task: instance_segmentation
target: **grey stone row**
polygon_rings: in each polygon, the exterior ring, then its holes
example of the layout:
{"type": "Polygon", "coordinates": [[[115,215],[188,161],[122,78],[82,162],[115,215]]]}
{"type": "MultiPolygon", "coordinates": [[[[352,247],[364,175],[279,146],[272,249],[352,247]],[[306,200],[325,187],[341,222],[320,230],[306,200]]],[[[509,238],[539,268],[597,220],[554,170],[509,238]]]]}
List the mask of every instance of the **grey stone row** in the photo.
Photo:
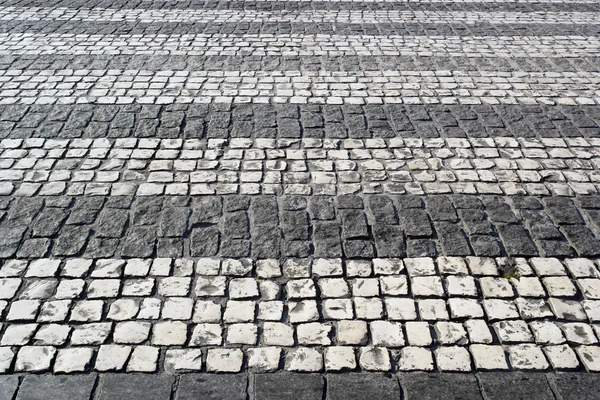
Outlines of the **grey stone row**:
{"type": "Polygon", "coordinates": [[[3,21],[0,32],[13,34],[28,32],[34,33],[77,34],[236,34],[322,34],[361,35],[444,36],[448,35],[467,36],[542,36],[559,34],[581,36],[595,36],[598,29],[596,25],[582,24],[541,24],[519,23],[506,24],[453,22],[447,23],[364,23],[360,24],[344,23],[276,22],[262,23],[258,22],[246,23],[227,22],[223,23],[195,23],[185,24],[172,22],[152,23],[129,21],[124,22],[46,21],[3,21]]]}
{"type": "Polygon", "coordinates": [[[331,138],[335,139],[394,138],[435,138],[439,137],[460,138],[514,137],[518,138],[587,137],[600,137],[600,108],[588,106],[499,106],[479,105],[475,106],[409,105],[369,105],[365,106],[305,105],[234,105],[224,104],[202,105],[198,104],[146,105],[83,105],[20,105],[0,106],[0,138],[152,138],[186,139],[273,138],[331,138]]]}
{"type": "Polygon", "coordinates": [[[140,398],[151,400],[166,400],[174,398],[182,400],[202,399],[260,400],[276,400],[284,398],[291,400],[361,400],[372,397],[382,400],[410,399],[431,400],[446,398],[477,400],[508,400],[516,398],[524,398],[540,400],[595,400],[600,379],[597,374],[576,373],[546,374],[524,373],[493,373],[472,374],[423,374],[407,373],[394,375],[373,373],[317,374],[284,373],[276,374],[243,374],[227,375],[209,374],[157,375],[137,374],[92,374],[66,377],[47,375],[5,376],[0,378],[0,389],[4,395],[3,399],[34,400],[41,398],[120,400],[136,400],[140,398]]]}
{"type": "Polygon", "coordinates": [[[544,71],[567,72],[585,71],[590,72],[598,71],[600,60],[596,57],[522,57],[510,58],[506,57],[478,58],[457,55],[447,56],[436,52],[433,56],[354,56],[350,55],[340,56],[304,56],[270,55],[261,56],[223,55],[200,56],[196,55],[145,55],[141,54],[121,55],[64,55],[60,54],[44,55],[19,55],[13,54],[0,56],[0,68],[17,70],[38,69],[52,70],[67,69],[139,69],[151,71],[166,70],[195,70],[218,71],[225,69],[231,71],[280,71],[295,70],[310,71],[325,70],[329,71],[394,70],[480,70],[540,72],[544,71]]]}
{"type": "Polygon", "coordinates": [[[248,196],[233,195],[196,197],[178,196],[151,196],[134,198],[126,196],[97,196],[76,198],[67,196],[22,198],[5,197],[1,199],[0,243],[1,257],[83,256],[92,258],[120,256],[127,257],[178,257],[182,256],[205,257],[215,256],[268,258],[289,257],[335,257],[358,258],[450,255],[509,256],[594,256],[600,254],[598,198],[593,196],[575,198],[493,197],[432,195],[425,197],[406,195],[340,196],[336,197],[268,196],[248,196]]]}
{"type": "Polygon", "coordinates": [[[40,0],[10,0],[1,4],[5,7],[23,7],[86,8],[112,8],[122,10],[140,9],[175,10],[253,10],[272,11],[285,10],[289,11],[316,10],[341,10],[364,11],[397,10],[440,11],[477,11],[481,12],[502,11],[532,12],[541,11],[555,12],[580,11],[595,11],[600,10],[597,3],[592,0],[558,0],[464,1],[408,1],[404,0],[392,1],[379,1],[343,0],[327,1],[287,0],[283,1],[261,0],[233,1],[223,2],[211,0],[203,1],[168,1],[163,0],[155,1],[130,1],[126,2],[101,0],[88,1],[84,0],[72,1],[61,0],[48,2],[40,0]]]}

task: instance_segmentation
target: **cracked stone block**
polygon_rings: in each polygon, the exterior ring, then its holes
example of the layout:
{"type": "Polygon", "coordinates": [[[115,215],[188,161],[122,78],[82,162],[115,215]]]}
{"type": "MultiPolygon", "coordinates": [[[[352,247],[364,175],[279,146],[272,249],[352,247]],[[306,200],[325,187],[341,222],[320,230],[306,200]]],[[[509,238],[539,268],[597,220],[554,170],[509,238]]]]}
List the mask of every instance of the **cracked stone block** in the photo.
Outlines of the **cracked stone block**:
{"type": "Polygon", "coordinates": [[[88,371],[91,365],[91,361],[95,349],[82,347],[71,348],[59,349],[54,365],[54,373],[68,373],[88,371]]]}
{"type": "Polygon", "coordinates": [[[29,278],[36,277],[40,278],[51,277],[55,276],[61,263],[60,260],[40,259],[31,261],[27,270],[25,277],[29,278]]]}
{"type": "Polygon", "coordinates": [[[164,296],[187,296],[190,290],[191,278],[181,277],[167,277],[159,280],[158,287],[158,294],[164,296]]]}
{"type": "Polygon", "coordinates": [[[104,307],[104,302],[101,300],[84,300],[76,302],[72,309],[70,317],[70,321],[83,322],[91,322],[100,321],[101,319],[104,307]]]}
{"type": "Polygon", "coordinates": [[[381,300],[377,298],[370,298],[356,297],[352,300],[354,301],[355,310],[357,318],[370,320],[381,319],[383,315],[383,304],[381,300]]]}
{"type": "Polygon", "coordinates": [[[575,345],[588,345],[597,343],[598,341],[591,326],[583,323],[566,323],[560,324],[560,328],[561,328],[568,342],[575,345]]]}
{"type": "Polygon", "coordinates": [[[221,318],[221,304],[211,301],[198,300],[195,304],[194,313],[192,317],[192,322],[220,322],[221,318]]]}
{"type": "Polygon", "coordinates": [[[314,259],[312,265],[312,273],[317,276],[340,276],[343,274],[342,259],[314,259]]]}
{"type": "Polygon", "coordinates": [[[579,367],[579,362],[575,353],[568,345],[558,345],[556,346],[547,346],[543,348],[544,353],[549,361],[553,368],[557,370],[566,369],[575,369],[579,367]]]}
{"type": "Polygon", "coordinates": [[[167,298],[163,305],[161,317],[164,319],[181,320],[187,320],[191,318],[194,305],[194,300],[189,298],[167,298]]]}
{"type": "Polygon", "coordinates": [[[0,347],[0,373],[5,373],[9,371],[13,361],[15,354],[11,348],[9,347],[0,347]]]}
{"type": "Polygon", "coordinates": [[[48,346],[26,346],[20,348],[18,351],[15,366],[15,371],[24,372],[41,372],[49,370],[51,366],[51,364],[56,352],[56,348],[48,346]]]}
{"type": "Polygon", "coordinates": [[[147,346],[138,346],[134,348],[134,349],[130,359],[127,365],[127,372],[155,372],[157,368],[157,363],[159,355],[159,348],[155,347],[147,346]]]}
{"type": "Polygon", "coordinates": [[[398,364],[398,371],[433,371],[434,366],[433,363],[433,355],[429,349],[418,347],[404,347],[400,352],[398,364]]]}
{"type": "Polygon", "coordinates": [[[401,259],[396,259],[390,258],[386,259],[376,258],[372,260],[373,264],[373,271],[375,275],[397,275],[401,273],[404,269],[404,265],[401,259]]]}
{"type": "Polygon", "coordinates": [[[408,295],[408,284],[406,276],[384,276],[379,279],[381,291],[382,295],[399,296],[408,295]]]}
{"type": "Polygon", "coordinates": [[[200,371],[202,367],[202,349],[168,349],[165,354],[164,366],[166,371],[171,372],[200,371]]]}
{"type": "Polygon", "coordinates": [[[275,372],[279,367],[282,351],[282,349],[278,347],[261,347],[259,348],[250,348],[247,350],[248,360],[248,368],[253,371],[258,372],[275,372]]]}
{"type": "Polygon", "coordinates": [[[318,321],[320,317],[319,312],[317,306],[317,302],[312,300],[305,300],[297,302],[288,302],[288,317],[290,322],[293,323],[305,322],[318,321]]]}
{"type": "Polygon", "coordinates": [[[372,321],[370,324],[371,341],[373,346],[382,347],[400,347],[404,346],[404,337],[401,324],[396,322],[380,321],[372,321]]]}
{"type": "Polygon", "coordinates": [[[11,346],[20,345],[25,345],[29,343],[32,336],[38,326],[37,324],[16,324],[14,325],[8,325],[2,337],[0,344],[5,345],[13,345],[11,346]]]}
{"type": "Polygon", "coordinates": [[[596,372],[600,371],[600,349],[596,346],[581,346],[575,349],[579,357],[585,368],[589,372],[596,372]]]}
{"type": "Polygon", "coordinates": [[[386,297],[384,301],[388,317],[391,320],[413,320],[417,319],[415,304],[413,300],[409,298],[396,298],[386,297]]]}
{"type": "Polygon", "coordinates": [[[356,367],[356,358],[354,350],[352,347],[338,346],[331,346],[324,349],[325,371],[331,371],[354,370],[356,367]]]}
{"type": "Polygon", "coordinates": [[[531,333],[528,326],[524,321],[517,320],[515,321],[503,321],[492,324],[499,339],[503,344],[510,343],[526,343],[535,341],[531,333]]]}
{"type": "Polygon", "coordinates": [[[316,322],[312,323],[300,324],[296,327],[298,342],[301,345],[318,345],[327,346],[331,344],[329,337],[332,327],[328,325],[316,322]]]}
{"type": "Polygon", "coordinates": [[[154,324],[152,332],[152,345],[162,345],[166,346],[173,345],[183,345],[187,339],[187,326],[185,323],[178,321],[162,321],[154,324]]]}
{"type": "Polygon", "coordinates": [[[359,364],[361,368],[367,371],[376,371],[385,372],[390,371],[391,367],[390,355],[386,348],[376,347],[361,347],[359,350],[359,364]]]}
{"type": "Polygon", "coordinates": [[[450,346],[448,347],[439,347],[434,351],[437,365],[440,371],[444,372],[448,371],[465,372],[471,371],[471,362],[469,353],[466,348],[455,346],[450,346]]]}
{"type": "Polygon", "coordinates": [[[6,317],[6,321],[33,321],[37,316],[41,301],[37,300],[19,300],[11,303],[9,311],[6,317]]]}
{"type": "Polygon", "coordinates": [[[508,366],[504,350],[501,346],[496,346],[480,344],[472,344],[469,348],[475,364],[476,369],[481,370],[508,370],[508,366]]]}
{"type": "Polygon", "coordinates": [[[256,263],[256,273],[257,277],[266,279],[280,277],[282,274],[280,265],[278,260],[272,259],[267,259],[265,260],[258,260],[256,263]]]}
{"type": "Polygon", "coordinates": [[[532,344],[523,344],[519,345],[509,346],[507,350],[509,354],[509,361],[513,368],[519,370],[542,370],[547,369],[549,365],[540,347],[532,344]]]}
{"type": "Polygon", "coordinates": [[[265,322],[263,326],[262,337],[262,344],[270,346],[281,346],[288,347],[294,345],[294,329],[290,326],[282,323],[274,322],[265,322]]]}
{"type": "Polygon", "coordinates": [[[144,342],[149,336],[151,325],[149,322],[127,321],[123,322],[120,322],[115,325],[113,335],[113,339],[115,343],[126,344],[136,344],[144,342]]]}
{"type": "Polygon", "coordinates": [[[112,327],[112,323],[92,323],[75,326],[71,336],[71,344],[76,345],[97,345],[105,343],[106,340],[111,332],[112,327]]]}
{"type": "Polygon", "coordinates": [[[196,279],[195,292],[197,296],[202,297],[216,297],[225,296],[225,292],[227,285],[227,277],[216,276],[218,277],[199,277],[196,279]]]}
{"type": "Polygon", "coordinates": [[[320,372],[323,368],[323,356],[318,350],[304,347],[298,347],[288,351],[285,358],[285,369],[288,371],[315,372],[320,372]]]}
{"type": "Polygon", "coordinates": [[[138,301],[131,299],[118,299],[111,304],[106,318],[114,320],[121,321],[132,319],[137,315],[140,309],[140,306],[138,301]]]}
{"type": "Polygon", "coordinates": [[[257,341],[258,327],[254,324],[232,324],[227,327],[226,343],[231,344],[238,344],[255,345],[257,341]]]}
{"type": "Polygon", "coordinates": [[[54,324],[49,324],[47,325],[42,325],[35,335],[34,340],[34,344],[39,345],[50,345],[59,346],[65,343],[68,337],[72,327],[62,325],[54,324]]]}
{"type": "Polygon", "coordinates": [[[421,257],[419,258],[409,258],[404,260],[404,264],[407,270],[410,277],[435,275],[436,273],[435,265],[432,258],[426,257],[421,257]]]}
{"type": "Polygon", "coordinates": [[[379,296],[380,290],[379,280],[375,278],[358,278],[351,281],[352,291],[353,296],[358,297],[375,297],[379,296]]]}
{"type": "Polygon", "coordinates": [[[441,279],[439,276],[423,277],[417,276],[419,277],[411,277],[411,284],[412,292],[414,296],[426,297],[444,297],[444,291],[441,279]]]}
{"type": "Polygon", "coordinates": [[[132,346],[114,345],[102,345],[99,349],[94,368],[98,371],[119,371],[123,370],[132,350],[132,346]]]}
{"type": "Polygon", "coordinates": [[[209,349],[207,353],[206,365],[208,372],[238,372],[242,369],[243,355],[241,350],[237,349],[209,349]]]}
{"type": "Polygon", "coordinates": [[[223,315],[223,321],[227,323],[252,322],[255,320],[256,303],[252,301],[243,301],[229,300],[226,305],[225,311],[223,315]]]}

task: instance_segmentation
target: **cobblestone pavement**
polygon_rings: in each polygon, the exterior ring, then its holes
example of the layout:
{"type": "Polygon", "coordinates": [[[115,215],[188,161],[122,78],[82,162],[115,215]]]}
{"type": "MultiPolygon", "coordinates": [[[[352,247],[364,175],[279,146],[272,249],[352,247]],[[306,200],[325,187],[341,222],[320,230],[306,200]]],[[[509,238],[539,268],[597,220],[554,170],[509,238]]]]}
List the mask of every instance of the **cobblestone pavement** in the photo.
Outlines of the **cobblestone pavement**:
{"type": "Polygon", "coordinates": [[[0,399],[267,399],[482,399],[597,400],[600,368],[600,4],[593,0],[286,0],[208,1],[186,0],[4,0],[0,6],[0,399]]]}

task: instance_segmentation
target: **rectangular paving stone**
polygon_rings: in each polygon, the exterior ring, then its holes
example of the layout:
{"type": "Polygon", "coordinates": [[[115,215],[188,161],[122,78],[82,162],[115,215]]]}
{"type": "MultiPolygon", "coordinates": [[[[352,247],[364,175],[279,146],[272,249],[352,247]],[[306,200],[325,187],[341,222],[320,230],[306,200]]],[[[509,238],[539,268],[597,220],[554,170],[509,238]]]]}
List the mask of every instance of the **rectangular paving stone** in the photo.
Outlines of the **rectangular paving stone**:
{"type": "Polygon", "coordinates": [[[0,376],[0,400],[11,400],[13,399],[19,385],[19,376],[10,376],[6,375],[4,376],[0,376]]]}
{"type": "Polygon", "coordinates": [[[246,373],[234,374],[220,375],[212,374],[183,374],[180,378],[177,391],[175,395],[175,400],[192,400],[199,399],[216,400],[220,399],[243,400],[247,399],[247,393],[248,377],[246,373]]]}
{"type": "Polygon", "coordinates": [[[274,374],[259,374],[255,375],[254,389],[253,398],[267,400],[277,400],[283,398],[293,400],[319,400],[323,399],[324,385],[323,377],[318,374],[280,373],[274,374]]]}
{"type": "Polygon", "coordinates": [[[373,398],[384,400],[397,400],[400,396],[400,387],[395,376],[367,373],[352,373],[332,374],[327,376],[327,387],[326,400],[347,400],[373,398]]]}
{"type": "Polygon", "coordinates": [[[406,400],[436,400],[444,398],[479,400],[483,400],[477,382],[474,375],[456,374],[449,373],[443,374],[429,374],[413,373],[411,374],[403,374],[399,376],[401,386],[406,400]]]}
{"type": "Polygon", "coordinates": [[[600,376],[596,374],[584,373],[569,373],[567,374],[549,374],[548,377],[551,385],[562,399],[567,400],[593,400],[598,398],[598,388],[600,384],[600,376]]]}
{"type": "Polygon", "coordinates": [[[99,388],[99,399],[104,400],[132,400],[142,398],[152,400],[170,400],[171,394],[175,380],[175,376],[164,374],[107,374],[102,377],[101,385],[99,388]]]}
{"type": "Polygon", "coordinates": [[[90,399],[97,379],[97,374],[93,373],[82,375],[69,376],[51,375],[29,375],[25,376],[20,386],[16,400],[57,399],[75,400],[86,399],[90,399]]]}
{"type": "Polygon", "coordinates": [[[538,400],[551,400],[555,399],[545,374],[507,373],[484,373],[476,375],[481,384],[482,390],[487,399],[494,400],[525,399],[538,400]]]}

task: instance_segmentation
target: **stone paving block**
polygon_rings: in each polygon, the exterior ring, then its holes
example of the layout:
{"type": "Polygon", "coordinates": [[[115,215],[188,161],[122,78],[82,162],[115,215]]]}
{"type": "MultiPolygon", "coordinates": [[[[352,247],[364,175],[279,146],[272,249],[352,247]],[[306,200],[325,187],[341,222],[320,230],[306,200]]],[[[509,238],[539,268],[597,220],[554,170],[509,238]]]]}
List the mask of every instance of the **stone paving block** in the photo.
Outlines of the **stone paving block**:
{"type": "Polygon", "coordinates": [[[266,400],[277,400],[283,398],[293,400],[322,400],[324,388],[324,381],[322,376],[318,374],[280,373],[273,374],[258,374],[255,376],[254,389],[254,398],[266,400]]]}
{"type": "Polygon", "coordinates": [[[396,377],[388,375],[364,373],[348,373],[346,374],[336,375],[332,374],[327,376],[327,383],[326,400],[344,400],[363,399],[371,397],[383,400],[395,400],[399,398],[400,394],[400,388],[396,377]]]}
{"type": "Polygon", "coordinates": [[[138,399],[142,398],[156,400],[167,400],[171,398],[172,386],[175,380],[175,376],[164,374],[105,374],[102,379],[100,390],[99,399],[103,400],[120,399],[118,400],[138,399]]]}
{"type": "Polygon", "coordinates": [[[0,376],[0,400],[11,400],[13,399],[19,385],[19,376],[6,376],[0,376]]]}
{"type": "Polygon", "coordinates": [[[567,374],[555,374],[549,375],[549,380],[556,393],[564,400],[593,400],[598,398],[598,388],[600,384],[600,376],[596,374],[584,373],[569,373],[567,374]]]}
{"type": "Polygon", "coordinates": [[[97,377],[93,372],[92,374],[70,376],[50,375],[27,375],[20,386],[18,391],[17,400],[60,399],[74,400],[87,399],[91,397],[97,377]]]}
{"type": "Polygon", "coordinates": [[[445,373],[446,374],[407,373],[399,376],[402,389],[406,400],[436,400],[444,398],[483,400],[476,380],[473,375],[445,373]]]}
{"type": "Polygon", "coordinates": [[[247,399],[247,392],[248,376],[245,374],[230,374],[226,375],[206,374],[183,374],[180,379],[174,400],[190,400],[199,399],[216,400],[220,399],[243,400],[247,399]]]}
{"type": "Polygon", "coordinates": [[[548,383],[546,376],[542,374],[506,373],[483,373],[477,375],[482,387],[483,392],[487,399],[494,400],[507,400],[511,399],[528,400],[551,400],[555,398],[548,383]]]}

